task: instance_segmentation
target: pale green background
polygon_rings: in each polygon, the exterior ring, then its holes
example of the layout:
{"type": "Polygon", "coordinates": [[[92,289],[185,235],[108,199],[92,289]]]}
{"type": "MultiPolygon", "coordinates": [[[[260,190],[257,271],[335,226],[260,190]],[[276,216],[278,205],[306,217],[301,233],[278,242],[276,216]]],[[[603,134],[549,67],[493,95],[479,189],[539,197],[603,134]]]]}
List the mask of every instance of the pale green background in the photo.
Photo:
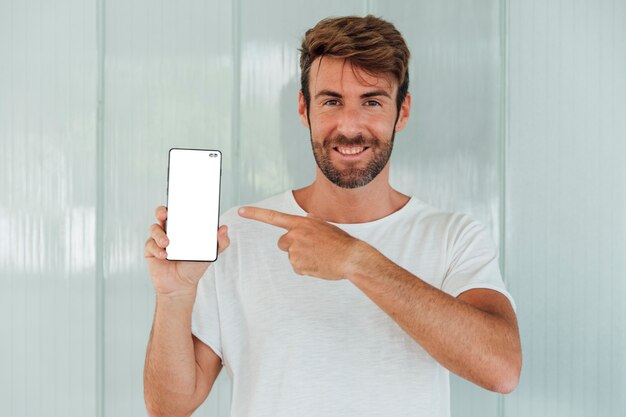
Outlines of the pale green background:
{"type": "MultiPolygon", "coordinates": [[[[299,75],[297,49],[302,34],[322,16],[374,13],[394,22],[405,35],[413,55],[411,63],[413,114],[407,130],[397,136],[391,180],[394,187],[446,209],[466,212],[488,224],[499,247],[505,281],[517,302],[524,357],[521,382],[514,394],[499,396],[452,377],[452,416],[498,417],[626,416],[626,47],[626,3],[622,0],[538,0],[346,1],[158,0],[0,0],[0,416],[145,416],[142,387],[143,360],[154,307],[154,294],[142,254],[155,206],[165,203],[167,151],[171,147],[219,147],[224,153],[222,210],[311,182],[314,170],[307,131],[298,124],[296,105],[299,75]]],[[[231,382],[223,371],[206,403],[195,415],[228,416],[231,382]]]]}

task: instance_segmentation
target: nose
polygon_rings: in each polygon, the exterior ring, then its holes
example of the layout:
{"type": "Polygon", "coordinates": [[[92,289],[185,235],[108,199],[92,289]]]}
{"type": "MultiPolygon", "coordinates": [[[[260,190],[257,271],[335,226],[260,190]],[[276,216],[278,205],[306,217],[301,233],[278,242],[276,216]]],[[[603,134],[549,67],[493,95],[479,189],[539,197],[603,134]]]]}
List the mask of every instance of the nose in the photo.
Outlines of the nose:
{"type": "Polygon", "coordinates": [[[342,110],[339,115],[339,119],[337,123],[337,129],[338,133],[349,138],[354,137],[362,133],[362,123],[360,110],[352,107],[345,106],[342,110]]]}

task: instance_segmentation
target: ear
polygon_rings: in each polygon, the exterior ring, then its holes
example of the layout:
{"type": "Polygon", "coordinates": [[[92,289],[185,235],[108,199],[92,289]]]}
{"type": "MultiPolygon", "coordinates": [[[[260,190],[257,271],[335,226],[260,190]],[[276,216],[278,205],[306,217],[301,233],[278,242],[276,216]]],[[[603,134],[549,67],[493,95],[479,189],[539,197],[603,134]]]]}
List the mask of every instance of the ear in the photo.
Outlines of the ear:
{"type": "Polygon", "coordinates": [[[398,120],[396,124],[395,131],[398,132],[405,128],[408,121],[410,115],[411,105],[411,96],[408,91],[403,102],[400,109],[399,114],[398,120]]]}
{"type": "Polygon", "coordinates": [[[306,103],[302,90],[299,90],[298,101],[298,113],[300,117],[301,123],[307,128],[309,128],[309,124],[307,111],[307,107],[306,103]]]}

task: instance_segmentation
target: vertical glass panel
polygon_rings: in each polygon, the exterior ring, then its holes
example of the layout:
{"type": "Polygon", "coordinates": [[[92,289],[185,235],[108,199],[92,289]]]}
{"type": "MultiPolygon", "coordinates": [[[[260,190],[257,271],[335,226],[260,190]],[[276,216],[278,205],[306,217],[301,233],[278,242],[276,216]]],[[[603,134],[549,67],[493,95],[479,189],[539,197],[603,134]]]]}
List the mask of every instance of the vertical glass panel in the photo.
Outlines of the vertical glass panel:
{"type": "Polygon", "coordinates": [[[626,416],[626,280],[626,165],[626,47],[626,4],[622,1],[598,1],[548,2],[532,0],[511,2],[509,17],[509,122],[507,176],[507,267],[511,288],[518,297],[519,318],[524,352],[524,366],[518,390],[505,398],[506,416],[626,416]]]}
{"type": "MultiPolygon", "coordinates": [[[[151,224],[155,223],[154,210],[159,205],[165,205],[168,153],[171,147],[218,149],[224,154],[221,209],[233,205],[233,163],[231,129],[232,47],[231,6],[228,2],[195,0],[170,2],[106,0],[105,5],[105,36],[104,189],[105,347],[105,415],[110,416],[132,416],[145,415],[142,374],[145,353],[154,310],[154,292],[143,256],[143,250],[151,224]]],[[[229,408],[230,397],[212,395],[197,415],[219,415],[229,408]]]]}
{"type": "MultiPolygon", "coordinates": [[[[467,213],[490,227],[495,242],[499,243],[500,201],[500,111],[501,77],[499,2],[495,0],[483,1],[407,1],[400,2],[373,2],[372,13],[391,20],[404,36],[411,51],[410,78],[410,92],[412,96],[412,113],[407,128],[396,135],[391,168],[391,184],[402,192],[413,195],[439,208],[467,213]]],[[[485,417],[498,415],[498,395],[451,374],[451,407],[453,416],[470,416],[485,417]]]]}
{"type": "Polygon", "coordinates": [[[373,12],[391,20],[405,36],[412,54],[410,69],[412,102],[412,115],[406,130],[396,135],[394,158],[392,165],[392,184],[440,208],[469,213],[491,227],[496,242],[499,234],[500,186],[499,164],[500,146],[500,73],[501,72],[499,2],[495,0],[462,2],[447,0],[438,2],[414,1],[395,3],[375,2],[373,12]]]}
{"type": "Polygon", "coordinates": [[[96,15],[95,0],[29,1],[8,0],[0,3],[0,185],[0,319],[2,334],[0,338],[0,415],[32,417],[50,415],[83,417],[95,414],[96,403],[95,370],[95,295],[96,131],[96,15]]]}
{"type": "Polygon", "coordinates": [[[298,91],[300,87],[298,50],[305,32],[324,17],[354,14],[363,14],[365,5],[363,0],[302,2],[277,0],[269,8],[267,3],[248,0],[241,0],[241,85],[240,144],[241,156],[240,193],[242,202],[252,202],[290,188],[298,188],[313,182],[316,165],[312,153],[308,130],[301,124],[297,111],[298,91]]]}

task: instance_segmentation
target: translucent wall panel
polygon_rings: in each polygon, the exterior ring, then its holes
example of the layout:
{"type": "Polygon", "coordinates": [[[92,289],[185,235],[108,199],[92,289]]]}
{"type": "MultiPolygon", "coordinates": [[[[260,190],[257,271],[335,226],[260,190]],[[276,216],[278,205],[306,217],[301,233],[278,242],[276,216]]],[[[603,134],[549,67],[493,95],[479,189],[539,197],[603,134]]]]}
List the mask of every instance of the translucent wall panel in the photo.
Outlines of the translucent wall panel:
{"type": "Polygon", "coordinates": [[[507,243],[506,262],[510,285],[517,297],[524,354],[524,366],[519,389],[505,400],[505,416],[626,416],[626,261],[626,47],[626,4],[622,1],[511,1],[509,15],[509,127],[507,159],[507,243]]]}
{"type": "MultiPolygon", "coordinates": [[[[405,131],[396,135],[391,173],[391,184],[405,193],[414,195],[442,209],[468,213],[491,228],[495,243],[499,242],[500,220],[501,154],[500,115],[501,78],[500,9],[498,1],[446,1],[373,2],[373,13],[392,20],[404,35],[412,54],[410,70],[412,102],[412,117],[405,131]]],[[[497,416],[499,408],[499,396],[451,374],[451,411],[453,416],[497,416]]]]}
{"type": "Polygon", "coordinates": [[[67,0],[57,2],[5,0],[0,3],[0,202],[0,319],[2,335],[0,339],[0,415],[25,417],[46,416],[86,416],[96,414],[96,394],[95,270],[96,264],[96,56],[95,1],[67,0]]]}
{"type": "Polygon", "coordinates": [[[362,0],[305,2],[286,0],[276,0],[269,8],[267,3],[249,0],[241,0],[240,35],[241,66],[240,73],[240,156],[240,201],[252,202],[290,188],[299,188],[312,182],[316,167],[311,148],[308,130],[301,125],[297,112],[297,99],[300,86],[299,75],[299,56],[298,49],[305,31],[313,26],[324,17],[355,14],[363,15],[367,4],[362,0]]]}
{"type": "MultiPolygon", "coordinates": [[[[105,415],[118,417],[145,415],[142,376],[145,353],[153,315],[155,295],[143,256],[143,251],[156,206],[166,203],[166,184],[168,151],[171,147],[216,148],[224,151],[222,209],[233,205],[233,160],[231,131],[232,45],[231,5],[227,2],[196,0],[169,2],[107,0],[105,4],[105,40],[104,181],[105,339],[105,415]]],[[[221,396],[219,383],[205,406],[198,414],[221,415],[229,409],[230,397],[229,390],[221,396]]]]}
{"type": "Polygon", "coordinates": [[[395,155],[392,166],[392,183],[441,208],[469,213],[490,226],[497,241],[500,214],[500,114],[501,78],[500,7],[498,1],[465,1],[447,0],[438,2],[419,1],[393,2],[373,2],[373,12],[394,21],[407,40],[412,54],[410,71],[411,77],[412,115],[407,129],[396,136],[395,155]]]}

